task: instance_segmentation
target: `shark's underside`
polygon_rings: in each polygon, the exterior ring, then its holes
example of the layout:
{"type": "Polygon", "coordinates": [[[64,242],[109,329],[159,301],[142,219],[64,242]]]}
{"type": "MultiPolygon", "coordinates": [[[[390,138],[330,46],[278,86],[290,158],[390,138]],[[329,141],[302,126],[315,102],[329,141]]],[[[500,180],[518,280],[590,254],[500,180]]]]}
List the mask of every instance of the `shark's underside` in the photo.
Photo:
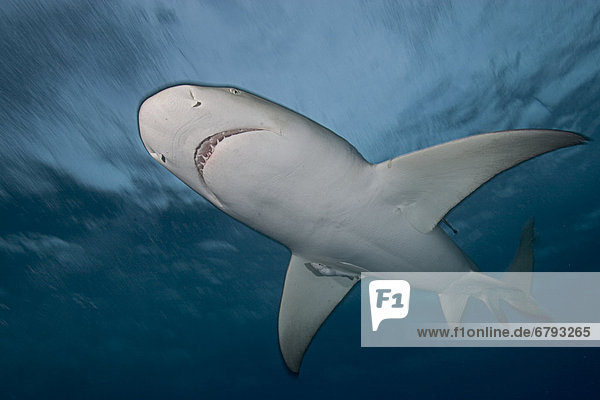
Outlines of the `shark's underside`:
{"type": "MultiPolygon", "coordinates": [[[[141,137],[148,152],[162,165],[224,212],[287,246],[292,254],[285,281],[278,323],[281,351],[287,366],[297,373],[305,351],[318,328],[357,281],[361,272],[420,271],[477,271],[475,265],[437,225],[449,211],[480,186],[499,173],[533,157],[557,149],[584,143],[584,137],[571,132],[551,130],[513,130],[476,135],[421,150],[378,164],[370,164],[345,140],[318,124],[284,107],[238,89],[182,85],[166,89],[148,98],[140,107],[139,122],[141,137]]],[[[478,276],[467,274],[471,286],[450,282],[444,287],[428,288],[439,292],[444,315],[450,322],[459,320],[469,295],[482,299],[494,312],[498,309],[489,296],[467,293],[465,288],[484,284],[478,276]]],[[[531,243],[533,226],[524,229],[521,246],[511,269],[515,271],[531,271],[533,258],[531,243]]],[[[534,313],[538,311],[530,300],[527,285],[522,282],[498,282],[494,293],[504,293],[501,289],[508,285],[524,292],[522,297],[500,297],[519,309],[534,313]]]]}

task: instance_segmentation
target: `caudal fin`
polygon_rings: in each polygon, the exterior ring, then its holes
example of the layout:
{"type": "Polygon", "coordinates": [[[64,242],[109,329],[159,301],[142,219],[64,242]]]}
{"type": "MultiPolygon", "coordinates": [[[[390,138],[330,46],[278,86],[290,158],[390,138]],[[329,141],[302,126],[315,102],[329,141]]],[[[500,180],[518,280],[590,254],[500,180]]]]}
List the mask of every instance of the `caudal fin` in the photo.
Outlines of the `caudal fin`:
{"type": "Polygon", "coordinates": [[[534,233],[534,220],[530,219],[525,225],[523,229],[518,250],[512,262],[501,281],[477,272],[466,273],[446,288],[439,296],[441,305],[446,321],[451,325],[460,323],[469,297],[474,297],[484,302],[500,323],[508,322],[502,307],[501,300],[507,303],[519,311],[546,320],[550,319],[541,307],[539,307],[531,295],[531,290],[533,274],[534,255],[533,251],[534,233]]]}

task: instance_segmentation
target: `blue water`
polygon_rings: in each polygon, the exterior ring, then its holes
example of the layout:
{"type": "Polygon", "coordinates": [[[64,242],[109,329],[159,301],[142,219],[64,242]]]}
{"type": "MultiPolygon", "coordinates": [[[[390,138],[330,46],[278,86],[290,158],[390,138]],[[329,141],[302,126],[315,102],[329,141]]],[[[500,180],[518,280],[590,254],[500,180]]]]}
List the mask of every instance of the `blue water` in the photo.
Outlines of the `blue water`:
{"type": "MultiPolygon", "coordinates": [[[[360,349],[358,290],[352,291],[321,329],[305,356],[300,376],[289,375],[278,353],[276,320],[289,250],[235,221],[208,204],[151,159],[142,146],[137,129],[137,108],[143,99],[163,87],[180,82],[238,86],[303,113],[348,139],[370,162],[379,162],[403,153],[480,132],[519,128],[569,129],[596,139],[600,128],[600,8],[597,2],[485,2],[481,1],[381,2],[343,1],[215,2],[211,1],[43,2],[6,0],[0,3],[0,282],[0,398],[271,398],[328,398],[369,396],[444,398],[596,397],[600,387],[600,352],[596,349],[360,349]]],[[[533,215],[536,219],[536,269],[540,271],[597,271],[600,234],[600,151],[596,140],[585,146],[561,150],[528,162],[495,178],[451,212],[447,219],[461,231],[454,238],[484,271],[505,270],[517,246],[522,224],[533,215]]]]}

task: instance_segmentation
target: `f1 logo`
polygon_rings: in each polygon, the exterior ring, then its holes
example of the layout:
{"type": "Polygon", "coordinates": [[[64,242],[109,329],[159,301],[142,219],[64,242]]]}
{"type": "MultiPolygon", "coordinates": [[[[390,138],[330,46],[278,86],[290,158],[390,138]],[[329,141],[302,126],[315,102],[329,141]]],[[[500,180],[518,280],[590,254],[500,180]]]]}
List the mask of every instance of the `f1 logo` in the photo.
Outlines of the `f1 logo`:
{"type": "Polygon", "coordinates": [[[369,295],[372,324],[372,330],[377,331],[381,322],[386,319],[401,319],[406,317],[409,311],[410,291],[410,284],[404,280],[375,280],[370,282],[369,287],[369,295]]]}

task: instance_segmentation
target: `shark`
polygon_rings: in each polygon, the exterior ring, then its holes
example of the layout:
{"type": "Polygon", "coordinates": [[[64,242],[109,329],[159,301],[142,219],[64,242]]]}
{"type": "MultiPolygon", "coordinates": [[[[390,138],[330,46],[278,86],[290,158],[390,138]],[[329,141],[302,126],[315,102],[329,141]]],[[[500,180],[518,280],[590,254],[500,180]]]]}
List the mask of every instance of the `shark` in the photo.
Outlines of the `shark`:
{"type": "Polygon", "coordinates": [[[291,255],[284,282],[278,320],[279,345],[284,362],[291,372],[298,373],[306,350],[319,328],[359,279],[362,272],[464,272],[459,280],[420,282],[419,287],[438,293],[443,313],[449,323],[459,322],[469,297],[479,298],[502,320],[501,299],[521,311],[537,315],[543,314],[530,295],[533,264],[533,221],[525,225],[517,253],[508,271],[524,273],[522,279],[494,279],[480,273],[478,268],[439,225],[449,211],[482,185],[498,174],[536,156],[558,149],[586,143],[586,138],[574,132],[544,129],[511,130],[477,134],[399,156],[381,163],[370,163],[346,140],[320,124],[281,105],[235,87],[176,85],[153,94],[141,103],[138,114],[139,132],[146,150],[161,165],[223,212],[287,247],[291,255]]]}

